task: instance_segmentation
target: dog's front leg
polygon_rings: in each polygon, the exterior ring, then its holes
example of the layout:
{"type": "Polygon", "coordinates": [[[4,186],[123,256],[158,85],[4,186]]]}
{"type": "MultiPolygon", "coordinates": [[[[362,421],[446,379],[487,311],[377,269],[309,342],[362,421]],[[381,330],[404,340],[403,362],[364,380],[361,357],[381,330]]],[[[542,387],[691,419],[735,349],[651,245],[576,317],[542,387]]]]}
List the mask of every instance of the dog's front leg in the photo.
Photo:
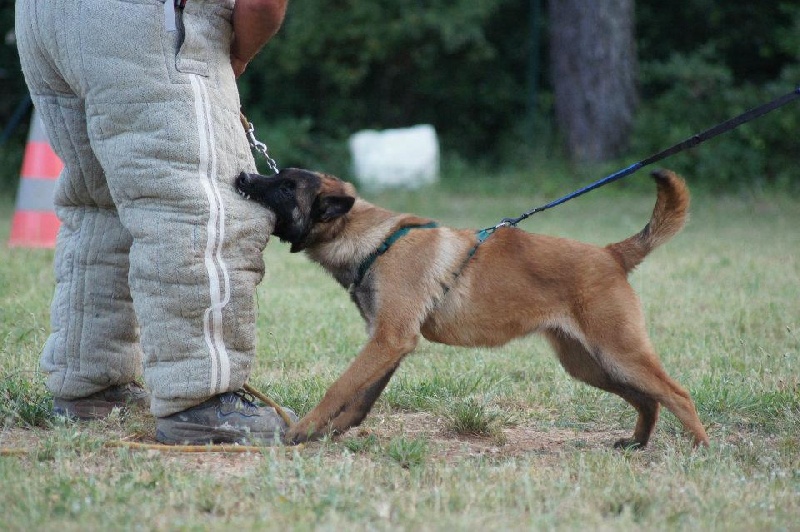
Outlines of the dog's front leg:
{"type": "Polygon", "coordinates": [[[328,433],[342,433],[363,420],[385,387],[404,356],[415,349],[419,335],[400,335],[381,333],[379,328],[378,333],[374,336],[348,368],[327,391],[321,402],[286,433],[284,440],[293,444],[316,439],[328,433]]]}
{"type": "Polygon", "coordinates": [[[360,425],[370,411],[372,407],[388,383],[398,366],[396,366],[387,373],[368,388],[357,396],[352,402],[347,404],[344,410],[330,421],[329,428],[330,433],[335,434],[340,434],[352,427],[360,425]]]}

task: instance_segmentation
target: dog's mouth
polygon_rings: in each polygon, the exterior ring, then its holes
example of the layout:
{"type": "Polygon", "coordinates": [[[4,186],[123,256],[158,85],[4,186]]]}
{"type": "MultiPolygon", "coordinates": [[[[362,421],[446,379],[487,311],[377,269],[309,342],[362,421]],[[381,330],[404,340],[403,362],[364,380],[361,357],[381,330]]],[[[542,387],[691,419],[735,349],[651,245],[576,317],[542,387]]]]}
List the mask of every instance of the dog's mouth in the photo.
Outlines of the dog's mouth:
{"type": "Polygon", "coordinates": [[[235,180],[234,187],[239,195],[248,200],[255,201],[273,213],[275,217],[275,223],[271,236],[280,240],[280,242],[291,244],[293,253],[306,248],[303,243],[306,239],[311,228],[310,224],[304,223],[299,223],[295,196],[296,188],[295,182],[288,178],[282,179],[278,176],[266,176],[242,172],[235,180]]]}
{"type": "MultiPolygon", "coordinates": [[[[239,195],[248,200],[253,200],[254,188],[254,178],[243,171],[236,179],[235,188],[239,195]]],[[[283,243],[290,243],[287,239],[281,236],[284,232],[280,218],[277,219],[272,235],[274,237],[278,237],[279,241],[283,243]]],[[[261,203],[258,199],[254,200],[261,203]]],[[[272,210],[271,208],[267,207],[268,209],[272,210]]]]}
{"type": "Polygon", "coordinates": [[[249,200],[252,199],[250,192],[251,188],[250,177],[247,173],[243,172],[236,178],[235,187],[238,193],[244,198],[249,200]]]}

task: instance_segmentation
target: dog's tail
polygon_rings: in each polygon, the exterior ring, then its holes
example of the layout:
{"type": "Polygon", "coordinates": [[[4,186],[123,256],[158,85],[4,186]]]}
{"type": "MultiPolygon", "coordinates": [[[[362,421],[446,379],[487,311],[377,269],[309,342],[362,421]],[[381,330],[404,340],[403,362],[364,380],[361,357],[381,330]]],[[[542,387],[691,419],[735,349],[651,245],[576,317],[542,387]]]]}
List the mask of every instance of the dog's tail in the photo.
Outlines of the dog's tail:
{"type": "Polygon", "coordinates": [[[656,182],[658,191],[656,203],[649,223],[638,233],[620,242],[608,245],[607,247],[627,273],[639,265],[652,250],[670,239],[682,229],[686,221],[690,198],[688,189],[683,179],[671,171],[665,170],[658,170],[651,173],[656,182]]]}

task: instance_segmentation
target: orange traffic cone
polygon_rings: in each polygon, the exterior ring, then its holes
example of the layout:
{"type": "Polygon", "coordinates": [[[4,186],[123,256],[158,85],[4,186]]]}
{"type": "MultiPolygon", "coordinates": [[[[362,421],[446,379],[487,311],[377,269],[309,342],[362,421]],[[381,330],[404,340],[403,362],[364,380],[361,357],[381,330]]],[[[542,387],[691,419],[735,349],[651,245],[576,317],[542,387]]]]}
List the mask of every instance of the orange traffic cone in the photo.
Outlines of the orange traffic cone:
{"type": "Polygon", "coordinates": [[[38,112],[34,109],[28,140],[25,150],[21,171],[21,180],[16,201],[16,209],[13,219],[8,246],[36,248],[54,248],[60,223],[54,212],[53,196],[57,179],[64,165],[51,148],[47,134],[38,112]]]}

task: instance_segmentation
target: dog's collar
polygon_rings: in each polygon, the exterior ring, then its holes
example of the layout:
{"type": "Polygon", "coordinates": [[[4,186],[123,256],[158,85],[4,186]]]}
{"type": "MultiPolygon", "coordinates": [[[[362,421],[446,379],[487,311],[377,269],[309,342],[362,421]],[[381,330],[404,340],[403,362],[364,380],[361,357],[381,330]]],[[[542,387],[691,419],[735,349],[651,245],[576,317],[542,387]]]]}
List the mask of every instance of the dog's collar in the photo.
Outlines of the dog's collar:
{"type": "Polygon", "coordinates": [[[420,229],[435,228],[439,225],[434,222],[423,224],[413,224],[401,227],[388,236],[379,247],[362,261],[358,268],[355,280],[354,279],[353,286],[359,286],[368,271],[378,257],[387,252],[390,247],[401,238],[414,229],[420,229]]]}

